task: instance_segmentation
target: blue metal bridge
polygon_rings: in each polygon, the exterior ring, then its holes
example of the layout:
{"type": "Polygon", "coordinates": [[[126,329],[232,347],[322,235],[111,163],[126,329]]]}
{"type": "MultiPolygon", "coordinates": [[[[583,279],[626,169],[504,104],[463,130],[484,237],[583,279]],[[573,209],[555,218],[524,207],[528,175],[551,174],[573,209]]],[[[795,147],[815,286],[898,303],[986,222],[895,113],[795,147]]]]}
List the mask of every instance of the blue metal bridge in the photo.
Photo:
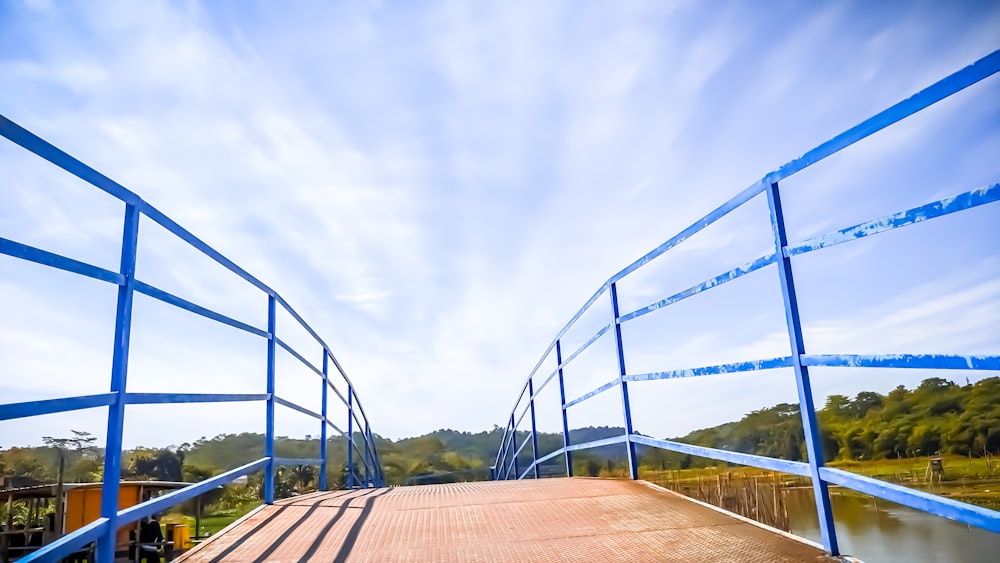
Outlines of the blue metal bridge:
{"type": "MultiPolygon", "coordinates": [[[[561,459],[566,476],[573,476],[572,452],[614,445],[624,448],[631,480],[639,479],[636,444],[811,478],[824,550],[834,557],[840,553],[828,489],[833,484],[994,532],[1000,532],[1000,513],[824,465],[809,372],[810,367],[844,367],[1000,371],[1000,356],[921,354],[807,354],[793,274],[794,257],[1000,201],[1000,184],[968,187],[968,191],[800,241],[788,241],[779,184],[796,173],[1000,71],[999,50],[851,128],[769,174],[607,280],[557,334],[523,384],[509,416],[491,475],[497,480],[539,479],[543,463],[561,459]],[[629,383],[769,370],[789,367],[793,372],[809,461],[790,461],[651,438],[633,430],[629,383]],[[623,324],[763,269],[773,270],[783,298],[790,354],[780,357],[680,369],[665,365],[661,371],[635,373],[627,370],[628,343],[622,340],[623,324]],[[766,198],[774,248],[765,255],[633,311],[620,311],[618,282],[757,197],[766,198]],[[608,391],[620,395],[621,436],[583,443],[571,443],[567,410],[608,391]],[[564,368],[603,336],[614,340],[618,370],[606,382],[577,397],[567,397],[564,368]],[[558,385],[564,446],[546,454],[539,450],[535,399],[551,385],[558,385]],[[613,316],[580,346],[566,353],[564,337],[601,298],[609,300],[613,316]],[[540,368],[554,361],[552,372],[540,368]]],[[[0,253],[118,286],[112,369],[108,393],[0,405],[0,421],[85,409],[107,408],[107,435],[101,515],[97,520],[26,556],[23,561],[46,561],[64,557],[96,542],[98,561],[113,561],[117,529],[245,475],[263,471],[265,505],[275,504],[274,477],[278,465],[319,465],[320,490],[327,491],[328,433],[331,428],[346,440],[349,469],[348,488],[378,489],[386,485],[369,418],[362,407],[357,392],[327,344],[278,293],[129,190],[1,115],[0,135],[122,202],[124,211],[120,269],[113,271],[2,237],[0,253]],[[265,457],[251,463],[127,509],[119,510],[118,496],[127,405],[178,403],[254,402],[265,404],[265,457]],[[132,327],[132,303],[135,292],[260,338],[267,351],[263,394],[129,393],[128,389],[129,346],[132,327]],[[152,221],[259,290],[267,299],[267,327],[254,327],[135,278],[140,221],[152,221]],[[289,459],[275,456],[275,411],[279,407],[314,417],[320,429],[320,453],[318,459],[289,459]],[[316,374],[322,397],[322,412],[314,412],[276,394],[276,352],[280,347],[316,374]],[[280,306],[323,348],[322,358],[307,358],[281,338],[275,321],[280,306]],[[346,396],[333,385],[335,378],[347,383],[346,396]]]]}

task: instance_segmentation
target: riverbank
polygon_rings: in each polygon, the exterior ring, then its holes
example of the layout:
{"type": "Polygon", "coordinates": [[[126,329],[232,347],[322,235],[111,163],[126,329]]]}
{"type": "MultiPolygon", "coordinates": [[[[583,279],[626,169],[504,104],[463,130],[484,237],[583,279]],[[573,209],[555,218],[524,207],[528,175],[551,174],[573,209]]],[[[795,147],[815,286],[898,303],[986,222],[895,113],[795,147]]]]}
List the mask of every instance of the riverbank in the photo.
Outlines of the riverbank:
{"type": "MultiPolygon", "coordinates": [[[[939,456],[942,462],[943,474],[939,481],[932,473],[929,457],[901,458],[896,460],[844,461],[830,462],[829,466],[866,476],[898,484],[994,510],[1000,509],[1000,463],[991,458],[972,458],[957,456],[939,456]]],[[[837,490],[843,494],[861,494],[848,490],[837,490]]]]}
{"type": "MultiPolygon", "coordinates": [[[[681,469],[655,469],[640,467],[640,478],[786,531],[791,528],[784,493],[791,489],[811,486],[811,479],[748,467],[729,467],[722,464],[710,467],[681,469]]],[[[841,461],[830,462],[829,466],[994,510],[1000,509],[1000,464],[991,459],[954,456],[942,456],[942,473],[933,472],[929,457],[900,458],[895,460],[841,461]]],[[[872,498],[852,490],[835,486],[830,488],[830,494],[872,498]]]]}

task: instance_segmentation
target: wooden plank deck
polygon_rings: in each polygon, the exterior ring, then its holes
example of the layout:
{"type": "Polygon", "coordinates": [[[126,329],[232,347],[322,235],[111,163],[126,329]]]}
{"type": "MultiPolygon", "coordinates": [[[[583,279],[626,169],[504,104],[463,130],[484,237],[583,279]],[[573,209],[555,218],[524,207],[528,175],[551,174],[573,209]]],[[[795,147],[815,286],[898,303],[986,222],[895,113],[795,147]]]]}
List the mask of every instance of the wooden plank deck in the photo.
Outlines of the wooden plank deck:
{"type": "Polygon", "coordinates": [[[179,561],[194,562],[335,561],[407,562],[538,561],[731,561],[736,562],[829,561],[820,548],[707,507],[645,482],[578,478],[536,480],[462,483],[319,493],[290,499],[263,508],[180,557],[179,561]]]}

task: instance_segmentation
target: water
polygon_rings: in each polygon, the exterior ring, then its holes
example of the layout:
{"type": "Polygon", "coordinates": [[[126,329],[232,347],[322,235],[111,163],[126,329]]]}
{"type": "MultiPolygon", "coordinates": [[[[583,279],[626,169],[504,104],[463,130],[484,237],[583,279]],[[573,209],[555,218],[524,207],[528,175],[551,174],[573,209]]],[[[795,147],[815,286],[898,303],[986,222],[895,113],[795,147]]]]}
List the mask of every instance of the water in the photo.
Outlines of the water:
{"type": "MultiPolygon", "coordinates": [[[[830,494],[841,553],[851,555],[869,563],[904,561],[995,563],[1000,560],[1000,535],[882,500],[846,494],[830,494]]],[[[785,498],[791,523],[792,533],[820,543],[820,535],[812,488],[787,489],[785,498]]]]}

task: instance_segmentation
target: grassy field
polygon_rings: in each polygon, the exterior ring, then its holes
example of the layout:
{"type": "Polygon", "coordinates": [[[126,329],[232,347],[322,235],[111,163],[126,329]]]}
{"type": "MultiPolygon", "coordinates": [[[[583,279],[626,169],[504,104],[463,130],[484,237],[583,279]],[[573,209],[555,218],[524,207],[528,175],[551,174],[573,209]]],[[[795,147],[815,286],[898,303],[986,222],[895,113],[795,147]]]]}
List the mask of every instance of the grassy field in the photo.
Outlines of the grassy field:
{"type": "Polygon", "coordinates": [[[208,515],[203,515],[200,520],[200,530],[195,534],[195,523],[196,521],[194,517],[178,513],[171,513],[164,516],[163,521],[164,524],[186,523],[192,532],[191,536],[205,537],[213,535],[255,508],[257,506],[251,505],[247,505],[242,508],[237,510],[229,510],[219,513],[208,515]]]}

